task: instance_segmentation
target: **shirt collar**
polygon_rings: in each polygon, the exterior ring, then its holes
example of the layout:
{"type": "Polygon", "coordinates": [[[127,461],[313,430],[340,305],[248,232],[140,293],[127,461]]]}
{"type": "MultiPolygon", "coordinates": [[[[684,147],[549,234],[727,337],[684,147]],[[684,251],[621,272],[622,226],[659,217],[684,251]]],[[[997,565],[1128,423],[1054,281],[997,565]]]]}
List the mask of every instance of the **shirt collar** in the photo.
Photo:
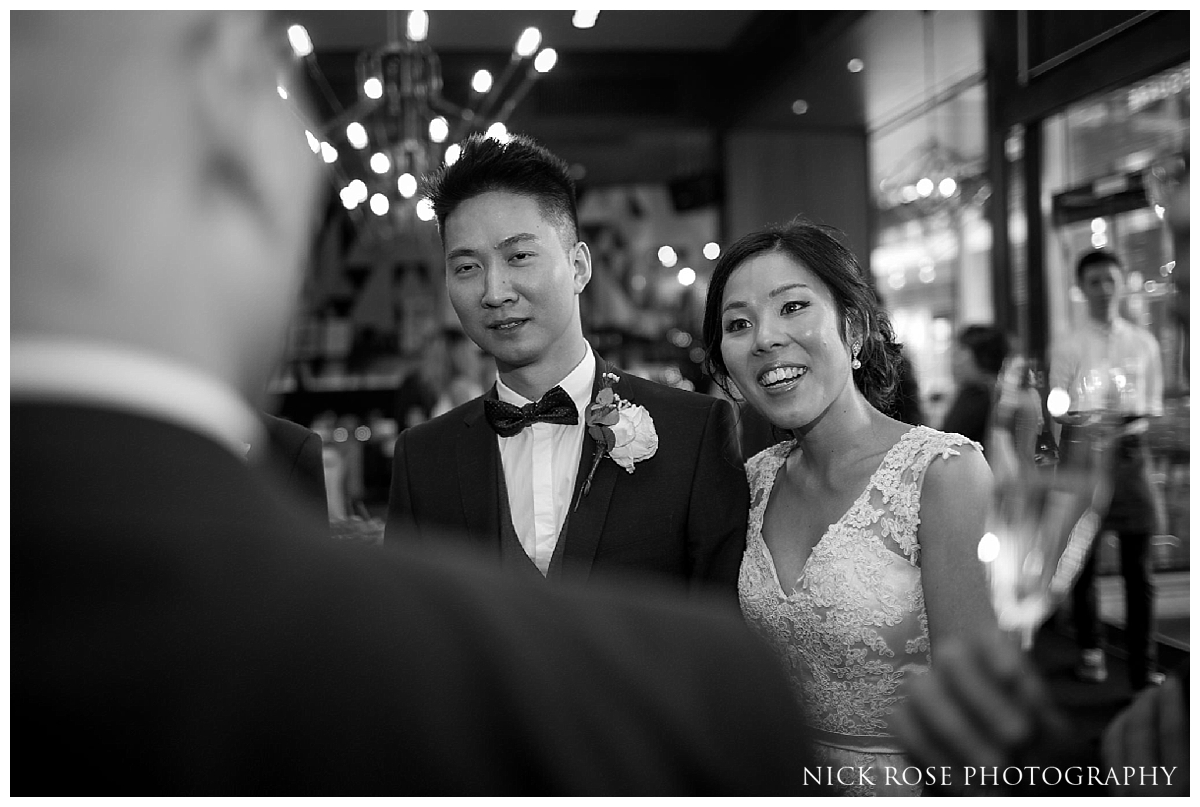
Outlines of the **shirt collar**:
{"type": "Polygon", "coordinates": [[[256,412],[229,386],[184,363],[111,343],[87,342],[69,339],[14,337],[10,351],[10,387],[12,400],[70,401],[132,411],[180,425],[219,442],[244,459],[248,446],[262,439],[262,424],[256,412]]]}
{"type": "MultiPolygon", "coordinates": [[[[562,387],[573,400],[581,416],[584,410],[590,402],[595,375],[596,363],[595,355],[589,345],[582,359],[557,385],[562,387]]],[[[499,400],[519,406],[532,402],[506,385],[497,377],[496,386],[499,400]]]]}

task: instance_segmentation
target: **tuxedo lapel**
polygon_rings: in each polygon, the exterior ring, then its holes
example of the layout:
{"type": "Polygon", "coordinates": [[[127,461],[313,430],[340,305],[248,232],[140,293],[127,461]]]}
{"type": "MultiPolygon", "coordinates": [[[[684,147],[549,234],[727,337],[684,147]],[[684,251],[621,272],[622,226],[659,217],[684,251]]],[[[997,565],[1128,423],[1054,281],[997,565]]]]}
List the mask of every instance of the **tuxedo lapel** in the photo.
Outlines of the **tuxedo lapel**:
{"type": "MultiPolygon", "coordinates": [[[[562,557],[562,575],[567,578],[586,579],[591,569],[608,513],[619,469],[615,461],[603,457],[597,466],[587,495],[581,496],[583,487],[599,449],[598,445],[585,428],[582,450],[569,512],[562,557]]],[[[589,407],[599,390],[601,374],[608,368],[605,362],[596,354],[596,370],[589,407]]]]}
{"type": "Polygon", "coordinates": [[[468,533],[485,545],[494,547],[499,551],[500,531],[497,469],[498,464],[498,450],[495,434],[484,419],[483,397],[464,416],[464,422],[456,441],[456,468],[464,522],[468,533]]]}

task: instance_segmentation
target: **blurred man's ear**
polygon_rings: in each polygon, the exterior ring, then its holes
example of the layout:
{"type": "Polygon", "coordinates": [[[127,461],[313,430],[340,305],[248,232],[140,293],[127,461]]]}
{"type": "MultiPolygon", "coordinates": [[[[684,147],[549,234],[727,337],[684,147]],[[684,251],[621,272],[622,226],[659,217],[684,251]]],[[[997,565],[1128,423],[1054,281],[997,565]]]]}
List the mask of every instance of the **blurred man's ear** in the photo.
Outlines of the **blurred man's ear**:
{"type": "Polygon", "coordinates": [[[256,12],[214,12],[197,22],[191,56],[194,60],[196,123],[203,153],[199,169],[203,192],[219,203],[232,202],[272,229],[278,226],[263,184],[256,174],[259,161],[266,156],[254,153],[256,141],[252,134],[256,121],[262,113],[263,104],[280,100],[274,95],[275,63],[266,42],[265,16],[256,12]]]}

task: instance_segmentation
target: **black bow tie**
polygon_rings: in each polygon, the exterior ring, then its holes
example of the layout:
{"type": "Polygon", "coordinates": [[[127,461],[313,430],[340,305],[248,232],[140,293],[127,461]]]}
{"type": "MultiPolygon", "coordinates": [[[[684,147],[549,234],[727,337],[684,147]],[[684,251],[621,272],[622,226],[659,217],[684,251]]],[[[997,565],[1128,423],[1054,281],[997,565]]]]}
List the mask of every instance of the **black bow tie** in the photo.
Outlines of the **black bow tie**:
{"type": "Polygon", "coordinates": [[[578,424],[578,411],[572,398],[559,386],[555,386],[536,402],[519,407],[501,400],[489,398],[484,401],[486,418],[493,429],[500,437],[510,437],[517,434],[526,427],[536,422],[570,425],[578,424]]]}

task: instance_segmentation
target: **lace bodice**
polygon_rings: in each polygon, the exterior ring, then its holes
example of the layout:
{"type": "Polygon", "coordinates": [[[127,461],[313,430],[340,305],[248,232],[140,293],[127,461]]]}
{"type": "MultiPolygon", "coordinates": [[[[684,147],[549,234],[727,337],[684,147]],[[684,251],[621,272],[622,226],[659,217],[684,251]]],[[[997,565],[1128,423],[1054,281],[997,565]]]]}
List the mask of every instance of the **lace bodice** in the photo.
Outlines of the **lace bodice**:
{"type": "Polygon", "coordinates": [[[825,733],[857,737],[855,747],[887,753],[897,749],[887,736],[886,721],[903,678],[929,668],[930,644],[921,578],[917,532],[920,521],[920,491],[925,472],[932,460],[958,454],[957,446],[976,444],[962,436],[917,426],[906,433],[887,453],[865,489],[845,514],[817,541],[797,580],[781,582],[762,534],[764,515],[777,475],[796,443],[790,441],[768,448],[747,463],[752,500],[746,550],[738,579],[742,611],[752,627],[779,651],[818,740],[825,733]]]}

